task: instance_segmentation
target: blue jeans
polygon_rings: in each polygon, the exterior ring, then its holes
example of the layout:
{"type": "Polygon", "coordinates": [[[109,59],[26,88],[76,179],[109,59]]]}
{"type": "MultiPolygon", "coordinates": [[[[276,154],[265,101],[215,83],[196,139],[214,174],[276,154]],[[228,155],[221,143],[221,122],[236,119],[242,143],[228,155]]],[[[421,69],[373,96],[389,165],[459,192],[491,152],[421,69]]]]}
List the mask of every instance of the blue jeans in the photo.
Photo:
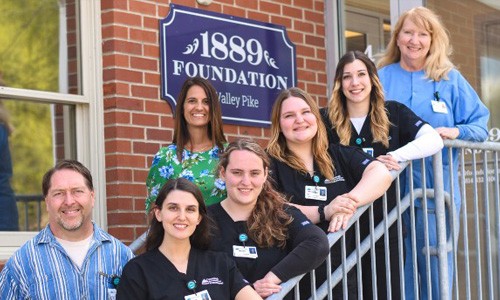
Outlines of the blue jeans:
{"type": "MultiPolygon", "coordinates": [[[[439,269],[438,256],[430,255],[430,270],[427,270],[426,263],[426,256],[422,249],[425,247],[424,216],[424,210],[420,207],[415,207],[416,252],[418,273],[417,284],[419,288],[419,299],[425,300],[428,299],[428,290],[431,289],[432,299],[440,299],[439,294],[439,269]],[[427,276],[430,275],[431,281],[431,288],[427,283],[427,276]]],[[[403,215],[404,224],[407,230],[404,240],[406,250],[405,265],[404,269],[405,277],[405,293],[406,299],[417,299],[414,293],[414,283],[415,281],[412,257],[414,249],[412,249],[411,238],[411,234],[410,211],[408,209],[403,215]]],[[[435,209],[427,209],[428,215],[428,230],[427,234],[429,238],[429,246],[436,246],[438,241],[437,232],[435,209]]],[[[449,295],[451,298],[452,292],[453,277],[454,271],[454,262],[451,250],[447,255],[448,275],[448,287],[449,295]]],[[[457,233],[459,229],[459,221],[458,223],[460,209],[454,206],[455,212],[455,229],[457,233]]],[[[450,234],[449,217],[448,211],[446,214],[446,224],[447,238],[450,234]]]]}

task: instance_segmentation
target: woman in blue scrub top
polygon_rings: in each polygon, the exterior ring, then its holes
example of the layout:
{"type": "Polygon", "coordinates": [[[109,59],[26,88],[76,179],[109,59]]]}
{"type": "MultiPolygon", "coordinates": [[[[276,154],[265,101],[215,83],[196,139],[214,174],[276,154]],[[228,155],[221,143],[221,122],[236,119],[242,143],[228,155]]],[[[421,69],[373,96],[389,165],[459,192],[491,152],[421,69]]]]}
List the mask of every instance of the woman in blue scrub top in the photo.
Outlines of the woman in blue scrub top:
{"type": "MultiPolygon", "coordinates": [[[[386,99],[393,99],[406,105],[438,131],[443,139],[458,139],[479,142],[485,141],[488,136],[487,124],[489,116],[489,112],[472,87],[454,66],[449,57],[451,50],[448,34],[439,17],[432,11],[424,7],[416,7],[402,14],[396,24],[386,51],[378,64],[380,79],[384,88],[386,99]]],[[[450,177],[453,179],[455,216],[459,216],[461,202],[458,175],[458,149],[452,149],[452,162],[448,161],[448,148],[444,148],[442,157],[443,161],[444,190],[449,193],[451,189],[450,177]],[[454,164],[452,174],[449,169],[450,163],[454,164]]],[[[426,270],[424,257],[421,250],[417,250],[418,273],[423,274],[431,273],[431,287],[427,286],[426,280],[420,280],[421,299],[427,299],[427,289],[432,288],[432,299],[439,299],[438,265],[436,260],[431,260],[431,270],[426,270]]],[[[428,204],[429,224],[428,233],[431,245],[437,244],[436,227],[434,213],[435,202],[430,198],[428,204]]],[[[415,204],[417,219],[417,249],[424,247],[422,204],[419,199],[415,204]]],[[[405,265],[406,293],[407,299],[414,299],[412,286],[414,281],[412,264],[405,265]]],[[[426,180],[428,189],[433,187],[432,162],[430,158],[426,160],[426,180]]],[[[421,185],[422,171],[418,161],[414,166],[414,187],[418,189],[421,185]]],[[[448,259],[448,279],[453,278],[453,260],[450,252],[448,259]]],[[[406,261],[411,261],[411,250],[410,237],[406,238],[406,261]]],[[[450,296],[453,281],[449,280],[450,296]]],[[[455,227],[458,235],[459,224],[457,221],[455,227]]]]}

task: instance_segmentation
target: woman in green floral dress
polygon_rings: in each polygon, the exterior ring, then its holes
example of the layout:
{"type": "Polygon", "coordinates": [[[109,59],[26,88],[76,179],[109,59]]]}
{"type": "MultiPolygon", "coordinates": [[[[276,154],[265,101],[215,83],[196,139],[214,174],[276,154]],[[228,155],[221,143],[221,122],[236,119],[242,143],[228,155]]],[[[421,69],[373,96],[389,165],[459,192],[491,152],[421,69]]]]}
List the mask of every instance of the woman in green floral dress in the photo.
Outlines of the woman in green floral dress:
{"type": "Polygon", "coordinates": [[[166,147],[162,147],[156,154],[153,160],[146,182],[148,194],[146,201],[146,211],[149,212],[156,199],[159,190],[168,179],[183,177],[195,183],[201,190],[207,205],[218,203],[226,197],[226,191],[224,182],[218,178],[216,171],[219,160],[219,155],[223,150],[226,143],[222,128],[222,121],[220,103],[215,89],[210,82],[200,77],[186,79],[181,89],[177,101],[174,135],[172,144],[166,147]]]}

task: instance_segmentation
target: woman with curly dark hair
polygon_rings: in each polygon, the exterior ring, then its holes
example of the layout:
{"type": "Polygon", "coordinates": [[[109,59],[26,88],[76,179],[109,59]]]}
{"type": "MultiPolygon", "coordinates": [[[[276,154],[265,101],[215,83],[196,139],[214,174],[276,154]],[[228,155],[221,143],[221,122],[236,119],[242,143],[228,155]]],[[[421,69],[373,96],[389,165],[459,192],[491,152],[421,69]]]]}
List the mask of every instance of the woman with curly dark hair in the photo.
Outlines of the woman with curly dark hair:
{"type": "Polygon", "coordinates": [[[267,179],[270,161],[263,148],[254,141],[247,139],[241,139],[229,144],[219,161],[219,174],[226,184],[227,198],[220,203],[208,207],[209,215],[218,223],[211,249],[220,250],[232,255],[244,277],[252,284],[257,292],[264,298],[280,290],[279,284],[293,277],[307,272],[313,269],[323,262],[329,251],[327,236],[322,230],[313,224],[295,207],[287,205],[284,197],[275,190],[267,179]]]}

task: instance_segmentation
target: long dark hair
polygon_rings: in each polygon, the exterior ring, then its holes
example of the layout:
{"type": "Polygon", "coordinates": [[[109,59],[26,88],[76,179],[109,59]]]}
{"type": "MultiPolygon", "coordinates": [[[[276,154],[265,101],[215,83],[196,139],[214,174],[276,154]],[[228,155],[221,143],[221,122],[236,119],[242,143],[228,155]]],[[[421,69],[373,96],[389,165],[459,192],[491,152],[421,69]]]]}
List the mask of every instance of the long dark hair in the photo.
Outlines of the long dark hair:
{"type": "Polygon", "coordinates": [[[216,90],[209,81],[201,77],[194,77],[186,79],[177,98],[175,124],[173,139],[173,143],[177,144],[177,157],[179,161],[182,161],[182,153],[186,144],[190,139],[190,134],[187,127],[187,123],[184,117],[184,103],[186,99],[188,91],[192,86],[200,86],[205,91],[210,109],[210,119],[207,130],[207,134],[214,144],[218,146],[219,150],[223,151],[223,145],[226,141],[223,131],[222,120],[222,116],[220,104],[216,90]]]}
{"type": "MultiPolygon", "coordinates": [[[[175,190],[187,192],[193,195],[197,201],[199,206],[199,212],[201,219],[194,232],[190,238],[190,242],[193,247],[200,249],[208,249],[211,239],[210,232],[212,224],[207,214],[207,211],[203,196],[199,188],[192,182],[184,178],[178,178],[176,179],[171,179],[166,182],[159,192],[155,202],[155,209],[161,210],[164,202],[169,193],[175,190]]],[[[155,249],[159,247],[163,241],[165,231],[161,222],[158,221],[153,215],[146,241],[146,249],[147,251],[155,249]]]]}

